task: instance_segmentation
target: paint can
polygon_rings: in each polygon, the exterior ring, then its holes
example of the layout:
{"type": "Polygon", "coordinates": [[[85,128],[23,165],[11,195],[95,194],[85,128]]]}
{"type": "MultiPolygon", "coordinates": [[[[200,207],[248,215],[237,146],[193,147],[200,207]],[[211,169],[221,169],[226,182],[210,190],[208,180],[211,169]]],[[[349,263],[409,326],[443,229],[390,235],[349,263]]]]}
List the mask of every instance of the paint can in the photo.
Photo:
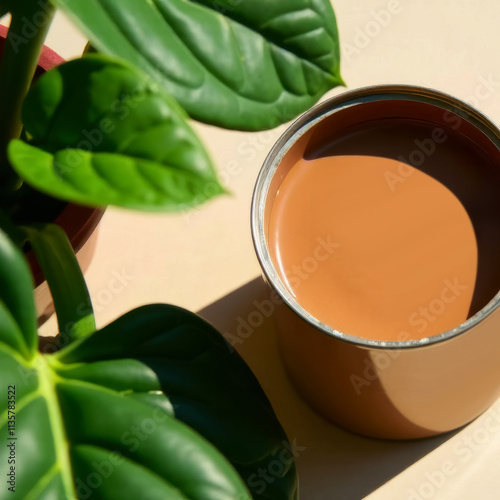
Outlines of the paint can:
{"type": "Polygon", "coordinates": [[[418,438],[447,432],[467,424],[487,409],[500,395],[500,242],[500,131],[487,117],[467,104],[449,95],[426,88],[412,86],[384,85],[363,88],[348,92],[323,102],[302,115],[277,141],[265,161],[257,180],[252,203],[251,224],[255,248],[265,279],[284,301],[274,314],[278,344],[288,374],[302,397],[324,417],[351,431],[374,437],[396,439],[418,438]],[[463,204],[473,222],[478,244],[479,257],[478,276],[469,319],[451,330],[419,340],[380,341],[357,337],[320,321],[303,308],[283,282],[272,261],[268,245],[269,220],[273,202],[282,182],[297,160],[312,155],[371,155],[397,159],[429,174],[447,186],[463,204]],[[471,151],[482,160],[468,164],[451,161],[457,153],[471,151]]]}

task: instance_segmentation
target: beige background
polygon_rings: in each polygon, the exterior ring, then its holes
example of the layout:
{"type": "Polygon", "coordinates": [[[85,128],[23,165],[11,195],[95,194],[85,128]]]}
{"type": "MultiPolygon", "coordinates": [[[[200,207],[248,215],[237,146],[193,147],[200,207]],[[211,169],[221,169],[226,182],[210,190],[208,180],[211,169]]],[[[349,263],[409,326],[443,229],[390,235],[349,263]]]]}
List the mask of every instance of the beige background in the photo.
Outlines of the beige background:
{"type": "MultiPolygon", "coordinates": [[[[255,309],[254,300],[263,300],[268,292],[258,277],[260,273],[252,246],[249,225],[249,211],[252,189],[261,164],[273,142],[284,129],[252,134],[226,131],[194,124],[219,167],[223,179],[233,194],[215,201],[194,212],[178,215],[144,215],[109,208],[103,220],[95,259],[87,275],[99,324],[104,325],[129,309],[151,302],[173,303],[202,313],[224,332],[234,333],[239,317],[245,319],[255,309]],[[125,284],[120,292],[116,292],[116,273],[121,275],[125,284]]],[[[302,402],[288,383],[276,351],[271,323],[267,320],[238,349],[253,369],[270,398],[290,438],[304,448],[297,460],[303,500],[360,499],[496,499],[500,498],[500,432],[487,425],[488,414],[454,435],[416,442],[384,442],[351,435],[322,420],[302,402]]],[[[408,83],[434,87],[471,101],[494,120],[500,120],[500,3],[495,0],[400,0],[337,0],[335,4],[343,51],[342,74],[349,88],[381,83],[408,83]],[[380,10],[394,12],[382,27],[380,10]]],[[[79,55],[86,40],[59,14],[46,43],[67,58],[79,55]]],[[[52,320],[43,330],[47,334],[54,331],[55,324],[52,320]]],[[[500,415],[500,404],[489,411],[495,416],[500,415]]],[[[345,90],[337,88],[332,95],[345,90]]]]}

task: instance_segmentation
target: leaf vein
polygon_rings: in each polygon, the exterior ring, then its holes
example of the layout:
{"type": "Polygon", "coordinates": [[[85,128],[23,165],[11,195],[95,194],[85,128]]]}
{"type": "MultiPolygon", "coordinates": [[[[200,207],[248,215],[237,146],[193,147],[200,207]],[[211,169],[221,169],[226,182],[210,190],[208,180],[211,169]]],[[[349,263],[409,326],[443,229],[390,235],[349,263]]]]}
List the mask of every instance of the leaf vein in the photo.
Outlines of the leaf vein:
{"type": "MultiPolygon", "coordinates": [[[[38,390],[27,394],[20,399],[16,403],[15,410],[17,417],[21,411],[27,407],[31,402],[37,399],[42,396],[41,392],[38,390]]],[[[0,416],[0,430],[4,428],[8,421],[8,408],[0,416]]]]}
{"type": "Polygon", "coordinates": [[[44,473],[42,477],[37,481],[25,496],[23,500],[37,500],[41,494],[60,470],[60,465],[56,462],[50,467],[48,471],[44,473]]]}
{"type": "MultiPolygon", "coordinates": [[[[162,16],[172,31],[198,62],[206,71],[208,73],[222,85],[235,93],[237,91],[231,87],[214,74],[204,63],[185,43],[181,36],[177,33],[172,25],[162,16]]],[[[332,76],[328,71],[295,53],[287,49],[270,39],[260,34],[267,44],[272,45],[281,50],[289,53],[303,62],[312,65],[323,73],[328,80],[332,80],[332,76]]],[[[238,20],[229,16],[222,16],[225,22],[229,23],[229,19],[233,23],[238,24],[252,30],[252,27],[244,24],[238,20]]],[[[275,103],[279,101],[284,94],[294,94],[286,90],[282,84],[282,89],[277,98],[273,102],[275,103]]],[[[210,10],[207,6],[197,0],[190,0],[194,3],[210,10]]],[[[279,75],[274,59],[271,56],[271,60],[276,71],[277,75],[279,75]]],[[[252,98],[239,94],[241,97],[248,100],[253,100],[252,98]]],[[[153,0],[154,4],[159,11],[156,2],[159,0],[153,0]]],[[[234,27],[230,27],[233,34],[234,27]]],[[[204,85],[200,84],[199,88],[204,85]]],[[[325,54],[321,54],[323,57],[325,54]]]]}

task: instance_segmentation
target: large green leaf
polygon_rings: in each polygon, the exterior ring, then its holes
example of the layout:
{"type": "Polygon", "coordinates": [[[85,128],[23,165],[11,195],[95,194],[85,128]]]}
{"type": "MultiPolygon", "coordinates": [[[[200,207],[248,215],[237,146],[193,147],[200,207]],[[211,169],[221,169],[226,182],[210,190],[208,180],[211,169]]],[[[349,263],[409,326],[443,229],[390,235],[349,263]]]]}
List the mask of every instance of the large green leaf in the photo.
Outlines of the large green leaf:
{"type": "MultiPolygon", "coordinates": [[[[16,486],[19,497],[28,500],[56,498],[145,498],[157,499],[249,500],[251,496],[244,483],[252,490],[254,500],[296,500],[298,492],[293,450],[258,382],[240,357],[210,325],[196,315],[174,306],[160,305],[145,306],[127,314],[101,330],[75,340],[56,354],[44,356],[35,352],[32,338],[28,348],[8,307],[18,307],[16,301],[6,305],[0,301],[0,383],[15,387],[15,429],[10,424],[7,397],[0,401],[0,440],[14,439],[16,486]],[[226,460],[231,461],[241,478],[226,460]]],[[[22,255],[0,231],[0,273],[5,283],[16,279],[5,267],[17,260],[17,271],[22,270],[22,255]]],[[[34,306],[29,287],[23,289],[25,305],[34,306]]],[[[6,464],[11,450],[4,446],[0,451],[0,461],[6,464]]],[[[0,500],[10,497],[5,489],[0,491],[0,500]]]]}
{"type": "MultiPolygon", "coordinates": [[[[67,379],[57,375],[50,356],[37,355],[33,364],[23,363],[13,355],[0,349],[0,379],[4,388],[15,385],[15,430],[8,427],[7,397],[2,398],[0,405],[0,435],[5,444],[15,437],[16,471],[16,494],[25,500],[57,498],[113,499],[122,498],[152,498],[216,500],[250,499],[249,495],[233,469],[211,445],[184,424],[158,408],[90,382],[67,379]]],[[[0,449],[0,461],[7,465],[10,449],[3,445],[0,449]]],[[[12,498],[5,487],[0,490],[0,499],[12,498]]]]}
{"type": "MultiPolygon", "coordinates": [[[[17,300],[0,302],[0,382],[5,391],[0,401],[0,438],[4,444],[0,449],[0,463],[8,465],[9,481],[0,491],[0,500],[12,498],[12,492],[24,500],[75,499],[99,498],[104,500],[134,498],[185,500],[250,500],[250,495],[234,469],[218,451],[198,434],[150,400],[141,400],[103,386],[93,380],[66,378],[61,374],[61,363],[53,356],[42,356],[34,351],[31,327],[22,337],[21,328],[14,320],[19,305],[17,300]]],[[[21,266],[23,256],[0,231],[0,275],[3,284],[11,282],[10,290],[21,289],[28,266],[21,266]],[[9,265],[20,273],[21,284],[16,285],[17,276],[11,273],[9,265]]],[[[23,288],[25,307],[34,307],[31,292],[23,288]]]]}
{"type": "Polygon", "coordinates": [[[149,400],[155,405],[168,405],[156,391],[166,394],[173,405],[176,417],[196,430],[211,442],[228,458],[248,484],[255,500],[291,500],[297,498],[297,480],[293,453],[287,438],[276,417],[268,400],[251,371],[235,351],[231,350],[221,335],[200,317],[183,309],[165,305],[150,305],[132,311],[95,334],[73,344],[56,355],[61,364],[57,372],[65,378],[91,381],[123,393],[149,400]]]}
{"type": "Polygon", "coordinates": [[[57,67],[45,74],[28,94],[23,109],[23,120],[30,140],[27,144],[19,140],[12,141],[9,148],[9,158],[17,173],[34,187],[50,195],[78,203],[95,206],[110,204],[130,208],[149,210],[179,210],[202,202],[223,191],[217,180],[213,166],[201,143],[187,123],[185,114],[168,94],[147,75],[127,64],[94,54],[57,67]]]}
{"type": "Polygon", "coordinates": [[[74,21],[100,51],[127,59],[163,83],[190,115],[197,119],[225,127],[252,130],[270,128],[289,120],[312,105],[328,90],[342,83],[339,71],[339,44],[335,16],[329,0],[192,0],[54,0],[74,21]]]}

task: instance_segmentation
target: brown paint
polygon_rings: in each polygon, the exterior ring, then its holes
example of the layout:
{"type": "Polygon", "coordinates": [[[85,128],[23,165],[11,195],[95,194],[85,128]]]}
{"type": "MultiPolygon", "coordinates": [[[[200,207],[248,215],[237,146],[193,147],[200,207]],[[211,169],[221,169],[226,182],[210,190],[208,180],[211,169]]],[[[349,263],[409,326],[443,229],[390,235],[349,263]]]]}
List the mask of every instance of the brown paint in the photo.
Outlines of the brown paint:
{"type": "MultiPolygon", "coordinates": [[[[478,264],[476,284],[469,315],[471,316],[483,308],[500,289],[500,267],[497,262],[500,251],[500,226],[498,219],[500,212],[500,197],[497,190],[500,185],[500,151],[485,135],[460,116],[432,107],[409,101],[384,101],[370,103],[340,111],[331,117],[327,118],[307,134],[307,144],[297,149],[307,159],[338,155],[367,155],[388,158],[404,162],[433,177],[455,194],[465,208],[473,224],[478,248],[478,264]],[[399,118],[406,115],[412,118],[399,118]]],[[[396,178],[394,187],[397,191],[401,185],[396,178]]]]}
{"type": "Polygon", "coordinates": [[[474,229],[466,210],[454,194],[440,182],[413,167],[387,157],[354,156],[330,156],[309,160],[300,159],[292,168],[282,183],[273,205],[269,229],[269,244],[274,262],[287,286],[300,304],[317,319],[340,331],[361,337],[387,341],[425,338],[454,328],[467,319],[475,286],[478,254],[474,229]]]}

